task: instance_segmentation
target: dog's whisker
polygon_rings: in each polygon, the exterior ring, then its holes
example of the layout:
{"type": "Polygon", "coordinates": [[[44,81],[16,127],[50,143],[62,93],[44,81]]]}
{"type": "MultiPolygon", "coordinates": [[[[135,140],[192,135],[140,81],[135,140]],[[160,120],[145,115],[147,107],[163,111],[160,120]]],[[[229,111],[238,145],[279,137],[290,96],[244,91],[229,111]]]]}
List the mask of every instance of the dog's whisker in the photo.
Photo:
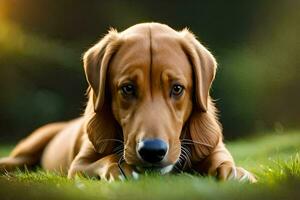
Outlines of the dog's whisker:
{"type": "Polygon", "coordinates": [[[185,155],[181,154],[180,157],[180,162],[181,166],[183,166],[187,159],[185,155]]]}
{"type": "Polygon", "coordinates": [[[116,145],[115,149],[122,148],[125,146],[122,144],[117,146],[116,145]]]}
{"type": "Polygon", "coordinates": [[[115,154],[121,157],[124,155],[123,152],[118,152],[116,153],[115,154]]]}
{"type": "Polygon", "coordinates": [[[122,150],[123,151],[124,150],[124,146],[122,145],[115,147],[113,151],[117,152],[118,151],[122,150]]]}
{"type": "Polygon", "coordinates": [[[188,150],[189,149],[183,146],[181,148],[182,153],[183,151],[187,156],[191,156],[191,152],[188,150]]]}
{"type": "Polygon", "coordinates": [[[127,179],[126,175],[123,169],[122,168],[121,164],[123,164],[121,163],[125,161],[123,154],[121,157],[120,155],[120,158],[118,162],[118,166],[120,171],[124,177],[126,179],[127,179]]]}
{"type": "Polygon", "coordinates": [[[182,139],[181,142],[181,144],[196,145],[202,145],[213,148],[213,146],[209,144],[203,142],[195,141],[187,139],[182,139]]]}
{"type": "Polygon", "coordinates": [[[182,169],[179,169],[175,164],[174,167],[178,172],[182,172],[182,169]]]}
{"type": "Polygon", "coordinates": [[[112,141],[117,142],[124,144],[124,141],[118,139],[108,138],[106,139],[100,139],[102,140],[98,141],[99,143],[112,141]]]}
{"type": "Polygon", "coordinates": [[[117,151],[114,151],[115,154],[123,154],[123,150],[121,149],[117,151]]]}
{"type": "Polygon", "coordinates": [[[118,148],[113,151],[117,152],[121,152],[119,151],[123,152],[125,150],[122,148],[118,148]]]}
{"type": "Polygon", "coordinates": [[[120,156],[122,156],[124,151],[124,145],[120,145],[116,147],[115,147],[113,151],[114,153],[120,156]]]}
{"type": "Polygon", "coordinates": [[[182,146],[183,151],[184,150],[187,155],[187,156],[191,157],[192,155],[192,154],[189,148],[184,146],[182,146]]]}
{"type": "Polygon", "coordinates": [[[186,152],[183,148],[181,151],[181,152],[183,156],[187,156],[186,152]]]}
{"type": "Polygon", "coordinates": [[[189,167],[191,167],[190,154],[190,152],[186,147],[182,146],[181,148],[182,152],[181,150],[182,154],[180,154],[184,157],[186,162],[185,163],[186,165],[187,163],[189,167]]]}
{"type": "Polygon", "coordinates": [[[187,162],[188,158],[183,152],[182,155],[183,159],[185,162],[183,163],[187,162]]]}
{"type": "Polygon", "coordinates": [[[115,152],[114,153],[120,156],[123,156],[124,152],[123,149],[121,149],[115,152]]]}
{"type": "Polygon", "coordinates": [[[184,169],[185,167],[185,161],[186,159],[182,157],[184,156],[180,156],[178,161],[177,164],[178,165],[179,165],[181,173],[184,169]]]}
{"type": "Polygon", "coordinates": [[[181,154],[179,158],[180,158],[181,163],[184,162],[185,158],[183,154],[181,154]]]}
{"type": "Polygon", "coordinates": [[[175,163],[174,167],[178,172],[182,172],[183,171],[182,168],[182,164],[179,162],[182,162],[181,159],[177,159],[179,160],[175,163]]]}
{"type": "Polygon", "coordinates": [[[183,171],[186,167],[187,164],[190,168],[191,167],[191,163],[190,159],[191,155],[191,152],[187,146],[181,145],[180,148],[181,152],[178,159],[175,164],[174,166],[176,166],[175,169],[179,172],[183,172],[183,171]]]}
{"type": "Polygon", "coordinates": [[[184,160],[183,159],[185,158],[182,158],[182,155],[180,155],[178,160],[177,163],[182,167],[184,163],[183,164],[184,160]]]}
{"type": "Polygon", "coordinates": [[[192,164],[189,156],[187,155],[186,154],[187,159],[188,160],[186,160],[189,167],[191,167],[191,163],[192,164]]]}

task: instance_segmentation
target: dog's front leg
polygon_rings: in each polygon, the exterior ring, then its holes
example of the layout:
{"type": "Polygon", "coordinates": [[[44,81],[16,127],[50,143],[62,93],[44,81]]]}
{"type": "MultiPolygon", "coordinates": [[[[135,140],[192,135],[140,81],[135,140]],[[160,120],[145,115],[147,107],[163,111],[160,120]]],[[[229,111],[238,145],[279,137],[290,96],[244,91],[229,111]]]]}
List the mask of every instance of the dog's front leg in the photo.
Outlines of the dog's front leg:
{"type": "Polygon", "coordinates": [[[132,167],[125,162],[119,163],[120,156],[116,154],[112,154],[101,158],[99,154],[95,151],[92,145],[88,140],[82,146],[80,151],[73,161],[68,172],[68,178],[73,178],[77,174],[85,175],[89,177],[100,177],[101,180],[105,180],[110,182],[116,180],[123,180],[129,177],[137,178],[138,174],[134,171],[132,167]]]}
{"type": "Polygon", "coordinates": [[[198,171],[202,173],[217,177],[220,180],[232,180],[247,181],[252,183],[256,182],[256,179],[254,175],[246,170],[244,168],[235,166],[234,160],[228,150],[227,150],[222,142],[220,142],[210,155],[203,160],[198,166],[196,166],[197,171],[198,171]]]}

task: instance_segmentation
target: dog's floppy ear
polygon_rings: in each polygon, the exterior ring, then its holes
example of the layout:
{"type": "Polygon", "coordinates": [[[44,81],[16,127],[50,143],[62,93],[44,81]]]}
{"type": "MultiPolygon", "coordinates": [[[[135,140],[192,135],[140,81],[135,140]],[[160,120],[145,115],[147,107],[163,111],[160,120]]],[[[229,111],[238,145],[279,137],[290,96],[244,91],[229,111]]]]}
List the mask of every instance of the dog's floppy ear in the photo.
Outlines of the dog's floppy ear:
{"type": "Polygon", "coordinates": [[[193,160],[200,160],[208,156],[222,139],[222,129],[220,124],[218,121],[216,112],[217,111],[209,95],[210,88],[215,76],[217,65],[215,59],[212,55],[195,37],[188,29],[185,29],[180,32],[180,41],[184,50],[188,57],[192,66],[194,77],[194,102],[196,105],[196,109],[194,109],[187,123],[188,134],[195,143],[193,147],[193,160]]]}
{"type": "Polygon", "coordinates": [[[100,112],[104,103],[105,97],[106,77],[108,66],[111,58],[116,52],[120,45],[121,41],[119,38],[119,35],[117,31],[112,28],[108,33],[108,34],[86,52],[83,57],[84,67],[86,78],[93,91],[94,97],[94,108],[95,112],[100,112]]]}
{"type": "Polygon", "coordinates": [[[119,33],[115,30],[110,30],[107,35],[85,53],[83,57],[85,74],[90,87],[89,88],[89,100],[85,111],[86,125],[85,129],[88,135],[89,139],[92,143],[95,149],[99,153],[109,153],[113,147],[112,143],[113,139],[116,139],[117,125],[112,113],[109,98],[109,92],[105,90],[108,88],[106,83],[107,79],[107,73],[110,62],[113,56],[116,52],[121,44],[121,41],[119,37],[119,33]]]}
{"type": "Polygon", "coordinates": [[[210,88],[215,76],[217,65],[216,61],[212,54],[202,45],[188,29],[185,29],[180,32],[183,38],[181,41],[184,50],[188,56],[192,65],[194,73],[195,84],[195,88],[194,90],[196,101],[198,108],[204,112],[206,112],[208,107],[209,92],[210,88]]]}
{"type": "Polygon", "coordinates": [[[193,111],[191,115],[187,124],[188,131],[188,135],[194,143],[192,150],[193,155],[192,158],[195,162],[201,160],[210,154],[215,148],[219,142],[222,142],[222,129],[221,125],[218,120],[216,112],[217,111],[213,102],[209,98],[208,103],[208,111],[206,112],[193,111]]]}

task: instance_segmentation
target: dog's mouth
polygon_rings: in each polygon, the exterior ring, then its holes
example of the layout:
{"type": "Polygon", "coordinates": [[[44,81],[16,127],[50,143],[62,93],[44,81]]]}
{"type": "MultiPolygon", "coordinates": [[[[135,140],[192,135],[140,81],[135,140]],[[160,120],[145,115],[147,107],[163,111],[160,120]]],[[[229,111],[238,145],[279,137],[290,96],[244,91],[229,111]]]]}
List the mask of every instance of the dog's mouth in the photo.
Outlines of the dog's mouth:
{"type": "Polygon", "coordinates": [[[163,175],[172,172],[174,166],[173,164],[169,164],[171,165],[163,166],[152,165],[150,166],[144,166],[138,165],[140,166],[135,166],[136,171],[140,173],[150,172],[159,173],[163,175]]]}

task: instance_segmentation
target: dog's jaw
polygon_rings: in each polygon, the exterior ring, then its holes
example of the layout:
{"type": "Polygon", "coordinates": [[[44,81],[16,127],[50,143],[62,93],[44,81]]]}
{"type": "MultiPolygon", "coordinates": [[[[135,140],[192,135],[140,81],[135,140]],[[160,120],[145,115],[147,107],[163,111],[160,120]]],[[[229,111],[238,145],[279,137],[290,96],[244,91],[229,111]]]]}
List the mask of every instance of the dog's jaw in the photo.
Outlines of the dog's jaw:
{"type": "Polygon", "coordinates": [[[150,171],[157,172],[162,175],[164,175],[170,173],[173,169],[174,165],[172,164],[162,167],[145,167],[147,168],[140,166],[136,166],[137,171],[141,173],[145,172],[146,171],[150,171]]]}
{"type": "Polygon", "coordinates": [[[174,165],[169,165],[165,167],[164,166],[161,170],[160,168],[160,173],[164,175],[165,174],[170,173],[173,169],[174,165]]]}

